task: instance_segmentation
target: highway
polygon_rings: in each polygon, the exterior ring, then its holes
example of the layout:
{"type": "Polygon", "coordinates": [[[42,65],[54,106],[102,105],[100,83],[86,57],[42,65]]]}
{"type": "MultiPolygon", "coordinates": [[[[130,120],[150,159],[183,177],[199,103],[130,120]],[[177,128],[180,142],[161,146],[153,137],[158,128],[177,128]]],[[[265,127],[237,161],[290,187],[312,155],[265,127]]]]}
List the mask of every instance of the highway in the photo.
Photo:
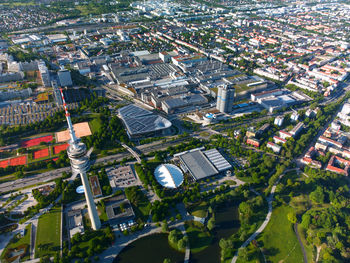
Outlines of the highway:
{"type": "MultiPolygon", "coordinates": [[[[41,183],[53,180],[57,178],[61,177],[63,172],[70,172],[70,167],[65,167],[31,176],[25,178],[7,182],[0,184],[0,193],[8,192],[35,185],[41,183]]],[[[200,136],[201,131],[193,133],[189,136],[181,138],[174,139],[174,140],[163,143],[163,141],[158,141],[148,144],[138,146],[133,148],[134,152],[138,154],[147,154],[151,152],[160,150],[164,150],[170,146],[173,146],[191,138],[200,136]]],[[[258,118],[249,119],[239,122],[225,125],[225,127],[221,127],[215,130],[204,129],[210,132],[222,132],[229,129],[254,122],[258,122],[266,119],[280,115],[285,115],[286,113],[290,113],[293,111],[288,111],[286,112],[273,114],[265,116],[258,118]]],[[[102,163],[106,164],[109,162],[117,161],[118,162],[125,158],[129,158],[136,155],[131,153],[126,151],[126,152],[116,154],[100,158],[95,161],[96,162],[92,161],[93,164],[102,163]]],[[[333,94],[333,96],[319,104],[323,105],[327,104],[343,97],[350,89],[350,85],[346,85],[343,90],[341,89],[333,94]]],[[[306,106],[298,109],[305,109],[309,108],[309,106],[306,106]]]]}
{"type": "MultiPolygon", "coordinates": [[[[51,181],[57,178],[61,177],[63,172],[68,172],[72,171],[70,167],[65,167],[54,170],[19,179],[12,181],[7,182],[0,184],[0,193],[3,193],[16,190],[23,188],[29,187],[41,183],[51,181]]],[[[135,151],[146,154],[155,151],[160,150],[164,150],[168,147],[182,142],[191,137],[185,137],[164,143],[161,141],[154,142],[150,144],[142,145],[135,147],[135,151]]],[[[120,162],[124,158],[134,157],[128,152],[124,152],[100,158],[95,161],[92,161],[92,164],[96,164],[101,163],[105,164],[115,161],[120,162]]]]}

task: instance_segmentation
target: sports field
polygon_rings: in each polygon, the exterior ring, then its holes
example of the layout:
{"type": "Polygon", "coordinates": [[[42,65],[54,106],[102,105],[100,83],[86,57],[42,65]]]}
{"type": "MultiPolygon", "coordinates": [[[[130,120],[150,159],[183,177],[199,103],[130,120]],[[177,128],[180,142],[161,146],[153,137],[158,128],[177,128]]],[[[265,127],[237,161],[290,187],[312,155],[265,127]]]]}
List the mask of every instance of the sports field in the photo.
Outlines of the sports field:
{"type": "Polygon", "coordinates": [[[53,136],[52,135],[48,135],[46,136],[40,137],[23,141],[21,142],[20,146],[24,148],[27,148],[39,145],[41,142],[45,142],[47,143],[52,141],[53,140],[53,136]]]}
{"type": "Polygon", "coordinates": [[[35,247],[35,253],[37,257],[41,257],[45,255],[53,255],[57,250],[58,252],[60,248],[61,214],[61,209],[58,207],[54,207],[47,213],[40,216],[38,223],[37,235],[35,247]]]}
{"type": "Polygon", "coordinates": [[[9,160],[2,160],[4,161],[0,161],[0,166],[1,168],[5,168],[8,167],[9,163],[9,160]]]}
{"type": "Polygon", "coordinates": [[[49,148],[44,148],[46,149],[42,149],[34,152],[33,155],[33,159],[38,159],[46,157],[50,156],[49,155],[49,148]]]}
{"type": "Polygon", "coordinates": [[[27,156],[25,155],[17,157],[14,158],[11,158],[9,161],[9,165],[11,166],[26,165],[27,163],[27,156]]]}
{"type": "Polygon", "coordinates": [[[69,144],[64,144],[60,145],[54,146],[54,153],[55,155],[60,153],[62,151],[66,150],[68,148],[69,144]]]}
{"type": "MultiPolygon", "coordinates": [[[[91,135],[92,134],[88,122],[83,122],[81,123],[77,123],[73,125],[74,130],[77,137],[79,138],[91,135]]],[[[60,143],[61,142],[65,142],[69,140],[70,139],[70,135],[68,129],[63,131],[58,132],[55,134],[56,140],[56,142],[60,143]]]]}
{"type": "Polygon", "coordinates": [[[20,156],[8,159],[2,160],[0,162],[0,168],[5,168],[9,166],[10,166],[27,165],[27,155],[23,155],[21,156],[20,156]]]}

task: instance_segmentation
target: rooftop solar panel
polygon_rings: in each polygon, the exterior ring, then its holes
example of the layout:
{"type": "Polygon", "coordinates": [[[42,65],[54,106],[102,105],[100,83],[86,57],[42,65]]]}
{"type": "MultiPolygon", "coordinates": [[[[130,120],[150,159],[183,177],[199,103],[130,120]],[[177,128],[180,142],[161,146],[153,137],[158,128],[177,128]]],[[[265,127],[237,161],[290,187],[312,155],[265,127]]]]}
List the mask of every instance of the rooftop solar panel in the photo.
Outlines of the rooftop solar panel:
{"type": "Polygon", "coordinates": [[[220,172],[231,168],[232,167],[229,162],[225,159],[217,149],[211,149],[204,152],[204,153],[210,161],[220,172]]]}
{"type": "Polygon", "coordinates": [[[217,174],[218,172],[215,168],[203,154],[201,151],[194,151],[196,152],[192,152],[186,153],[180,156],[179,157],[186,166],[196,180],[198,180],[217,174]]]}
{"type": "Polygon", "coordinates": [[[119,109],[119,114],[125,125],[127,129],[130,136],[153,132],[171,127],[171,122],[161,116],[157,115],[150,111],[139,107],[133,104],[131,104],[126,106],[119,109]]]}

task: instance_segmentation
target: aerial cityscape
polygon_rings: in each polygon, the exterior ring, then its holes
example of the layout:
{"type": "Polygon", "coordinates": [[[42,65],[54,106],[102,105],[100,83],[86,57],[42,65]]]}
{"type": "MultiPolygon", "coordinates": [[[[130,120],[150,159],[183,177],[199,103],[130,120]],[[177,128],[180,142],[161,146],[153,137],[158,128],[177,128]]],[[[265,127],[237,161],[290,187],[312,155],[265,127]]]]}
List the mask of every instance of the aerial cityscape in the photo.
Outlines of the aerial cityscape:
{"type": "Polygon", "coordinates": [[[0,0],[0,263],[24,262],[71,263],[340,263],[350,262],[350,2],[346,0],[238,0],[142,0],[0,0]]]}

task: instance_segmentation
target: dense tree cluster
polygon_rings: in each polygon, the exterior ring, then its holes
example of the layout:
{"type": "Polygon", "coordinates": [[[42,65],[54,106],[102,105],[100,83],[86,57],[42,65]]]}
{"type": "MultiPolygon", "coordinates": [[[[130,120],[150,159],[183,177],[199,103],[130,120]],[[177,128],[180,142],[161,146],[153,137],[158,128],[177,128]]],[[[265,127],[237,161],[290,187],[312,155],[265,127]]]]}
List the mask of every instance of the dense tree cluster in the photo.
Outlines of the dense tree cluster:
{"type": "Polygon", "coordinates": [[[221,239],[219,243],[221,250],[221,260],[223,261],[233,257],[234,249],[240,246],[258,227],[265,218],[267,210],[267,206],[265,201],[263,200],[262,196],[256,196],[252,197],[250,192],[245,186],[241,186],[222,195],[224,196],[223,200],[236,201],[240,201],[239,210],[239,217],[241,225],[238,231],[231,236],[227,239],[221,239]]]}
{"type": "Polygon", "coordinates": [[[347,179],[343,177],[328,171],[318,170],[306,167],[304,171],[308,176],[305,180],[299,180],[294,183],[289,179],[276,189],[277,192],[275,205],[289,202],[295,209],[295,220],[300,223],[306,237],[307,243],[316,249],[316,247],[324,247],[321,251],[321,258],[322,262],[345,262],[350,260],[350,243],[348,238],[350,234],[349,203],[350,194],[347,179]],[[294,197],[303,198],[304,202],[294,202],[294,197]]]}
{"type": "Polygon", "coordinates": [[[61,201],[63,204],[67,204],[80,199],[83,198],[83,195],[76,192],[76,188],[82,184],[80,177],[79,177],[71,183],[67,185],[67,186],[62,193],[62,197],[61,201]]]}
{"type": "Polygon", "coordinates": [[[169,244],[174,248],[180,251],[184,252],[187,246],[188,242],[188,237],[183,235],[181,231],[177,229],[173,229],[175,230],[170,231],[168,237],[169,244]]]}
{"type": "Polygon", "coordinates": [[[103,111],[99,118],[101,119],[101,128],[90,136],[84,137],[83,141],[84,141],[88,148],[94,147],[94,149],[98,149],[102,150],[105,149],[109,149],[117,147],[121,147],[118,141],[125,143],[129,142],[127,135],[123,126],[120,119],[116,115],[110,118],[110,114],[109,110],[107,111],[103,111]]]}
{"type": "Polygon", "coordinates": [[[110,246],[112,242],[114,242],[115,238],[114,234],[111,228],[109,226],[101,230],[93,231],[86,229],[83,235],[78,233],[74,235],[71,241],[71,249],[68,248],[68,243],[64,242],[62,257],[55,260],[54,259],[54,263],[65,263],[72,262],[73,259],[88,259],[93,256],[99,254],[110,246]]]}
{"type": "Polygon", "coordinates": [[[38,206],[41,208],[43,208],[54,202],[64,190],[67,184],[68,183],[61,178],[60,178],[55,181],[56,184],[54,189],[51,193],[47,195],[43,195],[38,189],[34,189],[32,190],[33,196],[36,200],[38,202],[38,206]]]}

